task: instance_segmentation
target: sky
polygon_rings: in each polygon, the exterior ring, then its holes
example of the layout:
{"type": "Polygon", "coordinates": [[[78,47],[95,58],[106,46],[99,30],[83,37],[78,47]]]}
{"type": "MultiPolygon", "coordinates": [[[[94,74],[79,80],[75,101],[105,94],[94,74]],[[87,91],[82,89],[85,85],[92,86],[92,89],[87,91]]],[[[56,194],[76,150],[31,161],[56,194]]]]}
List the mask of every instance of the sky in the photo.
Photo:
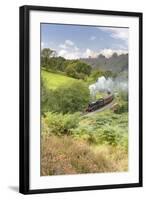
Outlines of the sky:
{"type": "Polygon", "coordinates": [[[93,57],[93,58],[98,57],[99,54],[101,54],[108,58],[112,56],[113,53],[117,53],[119,55],[128,53],[128,28],[112,27],[106,27],[90,26],[74,25],[52,24],[41,24],[41,49],[45,48],[49,48],[56,51],[57,55],[57,56],[61,56],[67,59],[73,59],[93,57]]]}

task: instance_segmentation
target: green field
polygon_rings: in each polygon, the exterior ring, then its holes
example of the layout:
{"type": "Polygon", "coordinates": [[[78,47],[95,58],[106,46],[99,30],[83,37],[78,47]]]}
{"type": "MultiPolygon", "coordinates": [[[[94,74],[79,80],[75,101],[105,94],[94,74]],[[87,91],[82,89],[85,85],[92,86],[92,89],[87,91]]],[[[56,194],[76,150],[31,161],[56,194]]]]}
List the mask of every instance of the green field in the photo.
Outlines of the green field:
{"type": "Polygon", "coordinates": [[[44,71],[46,70],[41,70],[41,78],[45,84],[48,89],[55,89],[62,86],[62,85],[66,85],[71,84],[78,81],[79,80],[69,77],[68,77],[64,75],[50,72],[44,71]]]}

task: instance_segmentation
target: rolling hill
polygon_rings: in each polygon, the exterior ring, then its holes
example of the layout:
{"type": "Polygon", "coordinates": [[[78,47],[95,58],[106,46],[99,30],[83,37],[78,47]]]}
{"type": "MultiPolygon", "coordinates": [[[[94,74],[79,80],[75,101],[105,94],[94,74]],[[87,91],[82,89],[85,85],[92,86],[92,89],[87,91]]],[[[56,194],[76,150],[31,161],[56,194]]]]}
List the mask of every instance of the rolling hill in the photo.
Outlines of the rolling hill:
{"type": "Polygon", "coordinates": [[[111,71],[116,72],[128,71],[128,54],[124,54],[118,55],[116,53],[114,54],[109,58],[104,57],[106,56],[100,55],[96,58],[86,58],[81,59],[79,60],[83,61],[88,64],[94,69],[107,70],[111,71]]]}
{"type": "Polygon", "coordinates": [[[46,71],[42,69],[41,72],[41,78],[48,89],[56,89],[56,88],[61,86],[62,85],[67,85],[77,81],[79,80],[69,77],[68,77],[64,75],[50,72],[46,71]]]}

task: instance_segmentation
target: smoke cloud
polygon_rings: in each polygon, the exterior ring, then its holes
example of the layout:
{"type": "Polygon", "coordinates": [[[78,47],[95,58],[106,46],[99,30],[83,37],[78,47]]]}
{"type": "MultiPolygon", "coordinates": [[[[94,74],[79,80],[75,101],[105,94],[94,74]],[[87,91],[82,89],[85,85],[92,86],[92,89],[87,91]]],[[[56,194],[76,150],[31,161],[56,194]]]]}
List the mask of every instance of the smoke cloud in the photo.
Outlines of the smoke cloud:
{"type": "Polygon", "coordinates": [[[89,85],[89,88],[91,96],[95,96],[97,92],[110,92],[114,93],[120,91],[127,91],[128,93],[128,80],[126,78],[120,77],[114,78],[116,79],[108,78],[107,79],[103,76],[99,77],[97,81],[93,84],[89,85]]]}

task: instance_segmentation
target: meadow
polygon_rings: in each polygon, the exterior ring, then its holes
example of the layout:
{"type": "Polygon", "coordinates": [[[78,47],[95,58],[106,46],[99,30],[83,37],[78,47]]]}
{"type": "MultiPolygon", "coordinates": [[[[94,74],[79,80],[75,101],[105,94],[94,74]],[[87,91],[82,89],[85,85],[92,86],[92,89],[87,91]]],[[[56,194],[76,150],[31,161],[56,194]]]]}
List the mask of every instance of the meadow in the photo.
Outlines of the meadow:
{"type": "Polygon", "coordinates": [[[42,80],[45,84],[48,89],[56,89],[57,87],[61,87],[62,85],[66,85],[76,82],[77,80],[73,78],[65,76],[65,75],[57,73],[49,72],[45,70],[42,69],[41,72],[41,78],[42,80]]]}

